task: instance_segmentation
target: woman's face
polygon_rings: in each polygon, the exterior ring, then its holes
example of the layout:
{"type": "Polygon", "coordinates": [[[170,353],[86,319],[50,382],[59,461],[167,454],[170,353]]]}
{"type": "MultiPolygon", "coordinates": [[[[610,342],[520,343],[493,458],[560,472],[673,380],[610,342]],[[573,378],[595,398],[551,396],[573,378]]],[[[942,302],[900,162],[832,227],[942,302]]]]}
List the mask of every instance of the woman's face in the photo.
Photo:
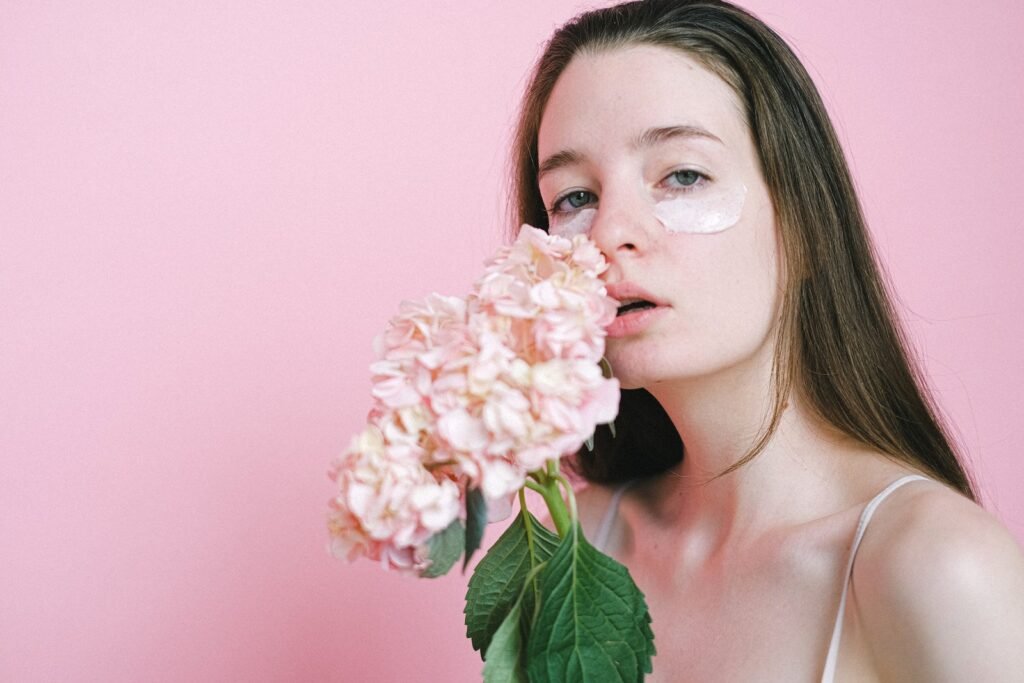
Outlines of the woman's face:
{"type": "Polygon", "coordinates": [[[681,51],[653,46],[637,46],[575,56],[558,80],[543,115],[538,137],[540,191],[549,212],[552,234],[588,233],[611,263],[605,277],[611,296],[624,303],[635,302],[611,324],[606,355],[625,388],[649,387],[660,382],[701,378],[769,361],[778,303],[780,269],[774,212],[740,102],[725,82],[681,51]]]}

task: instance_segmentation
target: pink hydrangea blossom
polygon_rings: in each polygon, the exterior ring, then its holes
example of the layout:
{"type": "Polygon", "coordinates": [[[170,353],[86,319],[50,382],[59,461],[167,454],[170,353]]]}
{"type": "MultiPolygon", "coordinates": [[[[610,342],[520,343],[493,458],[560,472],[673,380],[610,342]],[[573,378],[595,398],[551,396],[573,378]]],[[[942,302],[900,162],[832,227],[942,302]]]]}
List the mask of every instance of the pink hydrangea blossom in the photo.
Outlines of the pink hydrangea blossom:
{"type": "Polygon", "coordinates": [[[352,442],[348,449],[335,463],[330,474],[338,486],[338,493],[330,503],[329,529],[332,537],[331,550],[334,555],[348,560],[363,555],[396,569],[421,569],[426,561],[423,547],[430,537],[444,529],[458,517],[460,508],[460,490],[457,484],[444,476],[435,476],[419,459],[400,456],[385,440],[383,432],[374,425],[368,425],[352,442]]]}
{"type": "Polygon", "coordinates": [[[466,299],[433,295],[419,302],[405,302],[376,342],[378,360],[371,366],[373,406],[366,426],[331,471],[339,491],[331,503],[330,530],[334,555],[349,558],[365,555],[397,569],[418,570],[426,566],[425,542],[464,513],[466,489],[478,488],[493,509],[506,508],[530,472],[579,449],[598,424],[610,422],[618,411],[619,387],[616,380],[604,377],[598,364],[604,353],[605,328],[614,319],[616,307],[599,277],[607,266],[599,249],[582,234],[567,240],[524,225],[515,243],[498,250],[466,299]]]}

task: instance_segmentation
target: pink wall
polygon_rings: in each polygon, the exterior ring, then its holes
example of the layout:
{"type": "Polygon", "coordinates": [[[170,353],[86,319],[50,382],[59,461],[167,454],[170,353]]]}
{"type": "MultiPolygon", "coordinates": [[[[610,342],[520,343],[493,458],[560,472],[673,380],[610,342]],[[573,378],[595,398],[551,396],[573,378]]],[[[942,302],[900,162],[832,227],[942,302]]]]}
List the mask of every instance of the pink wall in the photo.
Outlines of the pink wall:
{"type": "MultiPolygon", "coordinates": [[[[547,33],[583,5],[569,1],[472,2],[388,3],[366,0],[274,8],[275,3],[206,2],[3,3],[0,7],[0,607],[0,679],[100,681],[473,680],[481,667],[462,636],[460,575],[431,583],[386,575],[373,566],[344,565],[325,555],[326,467],[365,415],[371,340],[402,298],[464,290],[497,242],[504,149],[518,90],[547,33]]],[[[1024,119],[1019,85],[1024,15],[1013,0],[969,3],[760,0],[749,5],[796,43],[835,113],[883,256],[893,274],[915,339],[944,405],[958,425],[993,508],[1024,539],[1024,466],[1021,459],[1021,313],[1024,119]]]]}

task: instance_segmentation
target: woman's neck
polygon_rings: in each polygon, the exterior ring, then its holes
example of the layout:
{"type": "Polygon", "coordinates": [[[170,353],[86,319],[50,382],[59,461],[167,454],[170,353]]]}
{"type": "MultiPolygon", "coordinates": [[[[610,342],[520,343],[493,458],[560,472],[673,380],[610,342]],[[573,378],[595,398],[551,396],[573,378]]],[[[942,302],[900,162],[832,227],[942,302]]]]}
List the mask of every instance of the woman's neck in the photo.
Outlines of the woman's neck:
{"type": "Polygon", "coordinates": [[[744,456],[767,426],[771,413],[773,398],[763,381],[764,391],[751,391],[751,383],[736,373],[730,378],[684,384],[659,384],[652,390],[679,432],[685,448],[682,462],[659,481],[657,494],[651,498],[652,510],[661,523],[676,526],[710,552],[725,545],[749,541],[778,526],[809,521],[837,511],[853,502],[844,499],[849,492],[848,468],[853,464],[852,453],[867,451],[819,420],[793,392],[776,430],[761,453],[739,469],[717,479],[711,479],[744,456]]]}

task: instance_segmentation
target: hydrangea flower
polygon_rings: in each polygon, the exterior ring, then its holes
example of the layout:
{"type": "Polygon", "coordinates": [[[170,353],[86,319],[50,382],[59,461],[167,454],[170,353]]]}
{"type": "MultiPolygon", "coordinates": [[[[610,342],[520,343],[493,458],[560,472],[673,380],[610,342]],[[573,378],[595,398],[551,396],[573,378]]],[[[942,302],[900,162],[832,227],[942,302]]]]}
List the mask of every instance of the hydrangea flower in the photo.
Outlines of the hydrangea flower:
{"type": "Polygon", "coordinates": [[[399,570],[420,571],[427,565],[426,542],[465,513],[465,497],[468,489],[479,489],[494,508],[508,508],[510,499],[522,488],[529,473],[578,450],[599,424],[612,421],[618,410],[619,382],[602,374],[599,364],[604,352],[605,328],[615,318],[616,302],[608,297],[600,275],[608,267],[599,249],[584,235],[558,237],[524,225],[516,242],[499,250],[465,299],[434,294],[419,302],[405,302],[376,341],[378,360],[371,365],[373,405],[366,426],[332,468],[331,477],[338,485],[329,516],[332,553],[345,559],[367,556],[399,570]]]}

